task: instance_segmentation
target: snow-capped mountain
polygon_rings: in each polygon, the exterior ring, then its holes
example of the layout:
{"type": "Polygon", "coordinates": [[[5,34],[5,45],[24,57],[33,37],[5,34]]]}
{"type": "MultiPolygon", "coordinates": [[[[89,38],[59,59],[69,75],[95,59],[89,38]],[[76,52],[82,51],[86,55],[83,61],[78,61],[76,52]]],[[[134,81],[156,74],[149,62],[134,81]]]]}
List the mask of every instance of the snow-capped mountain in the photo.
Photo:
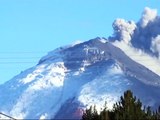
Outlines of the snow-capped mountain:
{"type": "MultiPolygon", "coordinates": [[[[160,104],[159,97],[160,99],[160,68],[158,67],[160,63],[158,51],[153,51],[152,49],[158,50],[158,46],[150,45],[150,47],[143,47],[143,44],[137,46],[136,38],[139,24],[145,29],[150,22],[154,22],[154,16],[146,22],[142,19],[140,23],[128,22],[118,18],[114,23],[114,35],[108,39],[98,37],[94,39],[81,43],[65,47],[61,47],[49,53],[45,56],[41,58],[37,65],[22,72],[4,84],[0,85],[0,111],[15,118],[27,119],[64,118],[80,118],[83,110],[91,105],[96,104],[98,109],[107,101],[108,108],[111,109],[113,104],[118,100],[125,90],[131,89],[138,98],[146,105],[152,106],[153,108],[160,104]],[[149,58],[148,62],[144,61],[149,58]],[[148,64],[152,63],[152,65],[148,64]]],[[[150,43],[154,43],[158,40],[150,39],[150,43]]],[[[152,11],[148,7],[144,11],[152,11]]],[[[147,12],[143,13],[147,15],[147,12]]]]}
{"type": "Polygon", "coordinates": [[[128,89],[132,89],[135,94],[142,99],[142,101],[146,104],[153,106],[160,104],[159,101],[160,94],[158,92],[160,89],[160,77],[147,68],[139,64],[128,57],[123,51],[116,47],[111,43],[104,39],[96,38],[89,41],[69,47],[65,48],[60,48],[50,53],[42,58],[37,65],[27,70],[16,76],[11,80],[0,86],[0,101],[1,111],[10,115],[16,118],[55,118],[77,118],[81,110],[88,106],[95,104],[99,105],[103,105],[106,100],[109,108],[112,108],[112,104],[117,101],[120,96],[124,91],[128,89]]]}

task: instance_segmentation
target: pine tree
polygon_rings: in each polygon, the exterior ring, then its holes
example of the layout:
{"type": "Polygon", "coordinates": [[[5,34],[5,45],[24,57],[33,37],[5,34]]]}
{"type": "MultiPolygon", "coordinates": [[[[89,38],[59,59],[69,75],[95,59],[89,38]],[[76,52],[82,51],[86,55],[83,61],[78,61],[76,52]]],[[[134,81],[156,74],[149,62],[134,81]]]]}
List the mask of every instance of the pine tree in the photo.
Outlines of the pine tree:
{"type": "Polygon", "coordinates": [[[123,119],[132,120],[134,119],[138,120],[142,120],[144,118],[145,114],[143,110],[141,109],[142,105],[142,104],[139,99],[137,101],[136,97],[133,97],[133,93],[129,90],[128,89],[125,93],[124,91],[124,96],[121,96],[120,101],[118,102],[114,105],[115,119],[118,120],[125,120],[123,119]]]}
{"type": "Polygon", "coordinates": [[[113,107],[113,111],[107,110],[107,104],[105,103],[104,109],[101,111],[99,115],[98,114],[95,105],[93,108],[92,106],[84,112],[83,117],[82,115],[82,120],[160,120],[160,105],[159,107],[155,112],[151,110],[151,107],[147,106],[149,107],[144,106],[143,110],[142,108],[142,104],[140,100],[141,99],[137,99],[130,90],[126,90],[128,91],[124,92],[124,95],[120,97],[120,101],[116,102],[113,107]]]}
{"type": "Polygon", "coordinates": [[[109,115],[109,111],[107,109],[107,104],[106,101],[103,109],[100,113],[100,120],[110,120],[109,115]]]}
{"type": "Polygon", "coordinates": [[[96,109],[96,106],[92,107],[92,105],[88,110],[87,108],[83,114],[82,119],[83,120],[100,120],[100,115],[99,117],[98,113],[96,109]]]}
{"type": "Polygon", "coordinates": [[[82,119],[83,120],[92,120],[92,106],[88,109],[87,108],[83,114],[82,119]]]}

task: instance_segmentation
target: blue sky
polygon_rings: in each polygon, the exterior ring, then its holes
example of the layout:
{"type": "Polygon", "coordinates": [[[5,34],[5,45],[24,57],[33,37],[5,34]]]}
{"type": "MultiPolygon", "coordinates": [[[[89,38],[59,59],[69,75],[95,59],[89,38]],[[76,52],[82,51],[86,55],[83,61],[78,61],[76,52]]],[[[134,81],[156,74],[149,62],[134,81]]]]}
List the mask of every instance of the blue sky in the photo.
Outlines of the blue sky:
{"type": "Polygon", "coordinates": [[[22,71],[37,64],[38,60],[48,52],[60,46],[61,46],[73,43],[75,41],[80,40],[85,41],[97,37],[106,37],[112,35],[112,25],[113,21],[117,18],[123,18],[127,20],[131,20],[138,21],[144,8],[145,7],[156,8],[159,12],[159,0],[0,0],[0,64],[0,84],[10,79],[14,76],[18,74],[22,71]]]}

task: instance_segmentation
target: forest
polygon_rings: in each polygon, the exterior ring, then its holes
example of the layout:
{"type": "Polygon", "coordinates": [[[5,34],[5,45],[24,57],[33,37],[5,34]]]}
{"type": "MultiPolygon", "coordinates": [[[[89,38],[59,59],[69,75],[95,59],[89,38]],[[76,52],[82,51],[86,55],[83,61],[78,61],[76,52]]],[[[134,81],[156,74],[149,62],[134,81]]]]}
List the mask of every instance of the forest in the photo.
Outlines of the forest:
{"type": "Polygon", "coordinates": [[[107,103],[105,103],[103,108],[100,112],[100,113],[97,111],[96,106],[92,106],[88,109],[86,109],[83,113],[82,120],[160,120],[160,106],[155,110],[154,110],[149,106],[147,106],[143,105],[139,98],[138,100],[137,97],[132,94],[134,93],[130,90],[128,90],[124,92],[124,95],[120,97],[120,100],[113,105],[113,109],[112,110],[108,110],[107,107],[107,103]]]}

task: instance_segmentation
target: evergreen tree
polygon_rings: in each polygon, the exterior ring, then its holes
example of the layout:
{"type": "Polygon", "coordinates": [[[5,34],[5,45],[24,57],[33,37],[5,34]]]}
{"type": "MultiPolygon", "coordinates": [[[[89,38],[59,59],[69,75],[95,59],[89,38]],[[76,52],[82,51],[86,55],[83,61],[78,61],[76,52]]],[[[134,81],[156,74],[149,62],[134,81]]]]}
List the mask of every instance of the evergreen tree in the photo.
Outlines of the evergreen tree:
{"type": "Polygon", "coordinates": [[[110,120],[109,115],[109,111],[107,109],[107,103],[105,102],[104,108],[100,113],[100,120],[110,120]]]}
{"type": "Polygon", "coordinates": [[[160,120],[160,105],[158,108],[157,116],[157,120],[160,120]]]}
{"type": "Polygon", "coordinates": [[[87,108],[83,114],[82,119],[83,120],[92,120],[92,106],[88,109],[87,108]]]}
{"type": "Polygon", "coordinates": [[[82,119],[83,120],[100,120],[100,115],[99,117],[98,113],[96,109],[96,106],[92,107],[92,105],[88,110],[87,108],[83,114],[82,119]]]}
{"type": "Polygon", "coordinates": [[[115,119],[118,120],[125,120],[123,119],[132,120],[142,120],[144,118],[145,114],[143,110],[141,109],[142,105],[142,104],[139,99],[137,101],[136,97],[134,97],[132,92],[130,90],[126,90],[128,91],[124,92],[124,96],[121,96],[120,101],[115,104],[113,108],[113,109],[115,113],[115,119]]]}
{"type": "Polygon", "coordinates": [[[116,102],[113,107],[113,111],[107,110],[107,104],[105,103],[104,109],[101,111],[99,115],[98,114],[95,105],[94,108],[92,106],[84,112],[83,117],[82,115],[82,120],[160,120],[160,105],[159,107],[155,112],[151,110],[151,107],[146,107],[144,106],[143,110],[142,108],[142,104],[140,100],[136,98],[130,90],[126,90],[128,91],[124,92],[124,95],[120,97],[120,101],[116,102]]]}

